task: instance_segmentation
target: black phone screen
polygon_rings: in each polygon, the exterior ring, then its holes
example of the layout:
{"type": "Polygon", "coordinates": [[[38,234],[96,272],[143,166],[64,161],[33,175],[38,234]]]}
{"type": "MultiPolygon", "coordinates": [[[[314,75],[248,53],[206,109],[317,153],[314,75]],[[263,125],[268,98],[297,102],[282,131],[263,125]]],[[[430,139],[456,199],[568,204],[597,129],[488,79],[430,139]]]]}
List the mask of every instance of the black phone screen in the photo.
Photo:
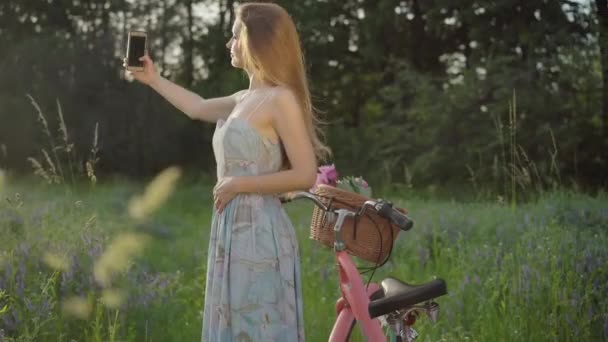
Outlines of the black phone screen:
{"type": "Polygon", "coordinates": [[[143,66],[143,62],[138,59],[143,56],[144,56],[145,52],[145,47],[146,37],[142,36],[130,36],[129,42],[128,53],[128,66],[136,66],[140,67],[143,66]]]}

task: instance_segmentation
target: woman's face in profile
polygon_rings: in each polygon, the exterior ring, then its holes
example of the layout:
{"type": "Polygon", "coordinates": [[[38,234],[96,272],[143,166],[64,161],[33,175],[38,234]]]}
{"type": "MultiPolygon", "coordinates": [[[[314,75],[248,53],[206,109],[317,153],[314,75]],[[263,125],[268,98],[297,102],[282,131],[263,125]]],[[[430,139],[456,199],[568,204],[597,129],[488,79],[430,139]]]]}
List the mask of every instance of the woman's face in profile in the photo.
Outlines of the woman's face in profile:
{"type": "Polygon", "coordinates": [[[233,25],[232,30],[232,36],[228,42],[226,46],[230,51],[231,63],[234,67],[239,68],[243,68],[242,55],[239,37],[241,33],[242,23],[238,20],[236,20],[233,25]]]}

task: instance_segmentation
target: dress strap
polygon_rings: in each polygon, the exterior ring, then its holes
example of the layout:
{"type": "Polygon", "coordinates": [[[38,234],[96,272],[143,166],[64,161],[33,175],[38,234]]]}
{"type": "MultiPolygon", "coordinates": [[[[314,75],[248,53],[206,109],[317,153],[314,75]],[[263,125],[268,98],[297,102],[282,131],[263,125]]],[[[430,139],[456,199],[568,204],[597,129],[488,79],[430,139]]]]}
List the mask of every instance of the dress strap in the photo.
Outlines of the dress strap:
{"type": "Polygon", "coordinates": [[[260,106],[264,103],[274,94],[275,90],[274,88],[269,91],[248,115],[246,115],[244,119],[249,122],[251,119],[256,113],[260,106]]]}

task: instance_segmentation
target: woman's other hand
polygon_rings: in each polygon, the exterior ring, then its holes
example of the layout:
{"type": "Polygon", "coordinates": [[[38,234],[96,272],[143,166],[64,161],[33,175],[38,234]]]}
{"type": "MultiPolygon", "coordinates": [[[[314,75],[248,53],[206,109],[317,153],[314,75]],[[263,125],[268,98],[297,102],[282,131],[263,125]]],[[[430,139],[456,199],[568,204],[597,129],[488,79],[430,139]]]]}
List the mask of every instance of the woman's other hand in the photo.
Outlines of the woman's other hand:
{"type": "Polygon", "coordinates": [[[213,190],[214,200],[214,205],[216,209],[221,214],[227,205],[238,193],[238,179],[234,177],[225,177],[220,180],[216,185],[213,190]]]}
{"type": "MultiPolygon", "coordinates": [[[[133,77],[135,79],[143,84],[150,85],[159,79],[160,77],[155,66],[153,62],[148,55],[145,55],[138,60],[143,61],[143,70],[139,71],[133,71],[127,70],[133,77]]],[[[123,60],[123,66],[127,67],[126,66],[127,60],[125,57],[123,60]]]]}

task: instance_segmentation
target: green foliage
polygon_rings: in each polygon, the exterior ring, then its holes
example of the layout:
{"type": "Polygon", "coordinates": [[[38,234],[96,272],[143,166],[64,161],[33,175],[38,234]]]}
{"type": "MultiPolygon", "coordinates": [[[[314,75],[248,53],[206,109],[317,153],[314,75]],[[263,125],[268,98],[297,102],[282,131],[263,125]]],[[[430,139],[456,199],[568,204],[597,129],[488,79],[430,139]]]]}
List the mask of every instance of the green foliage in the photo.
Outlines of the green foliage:
{"type": "MultiPolygon", "coordinates": [[[[41,187],[28,183],[10,182],[0,205],[0,320],[0,335],[7,341],[49,340],[64,341],[84,338],[88,341],[179,341],[200,339],[201,311],[203,307],[206,255],[212,204],[210,184],[184,182],[168,203],[145,225],[135,226],[126,216],[127,203],[143,186],[130,183],[99,184],[94,190],[85,185],[66,192],[57,187],[41,187]],[[91,277],[95,263],[113,238],[126,231],[144,233],[155,237],[117,283],[125,290],[126,300],[118,309],[110,308],[100,300],[100,289],[91,277]],[[89,317],[77,319],[64,310],[64,302],[77,295],[91,304],[89,317]],[[67,270],[60,268],[44,255],[50,252],[66,258],[67,270]]],[[[560,192],[547,193],[537,200],[512,207],[502,201],[462,202],[423,199],[412,192],[407,199],[376,191],[377,195],[389,198],[398,206],[407,208],[416,223],[414,228],[398,237],[390,262],[376,272],[374,281],[390,275],[411,283],[420,283],[439,276],[447,281],[449,294],[436,300],[440,305],[439,321],[434,325],[421,318],[415,326],[423,340],[520,340],[541,341],[605,340],[608,304],[604,295],[608,281],[606,248],[608,219],[605,194],[596,197],[560,192]]],[[[298,234],[302,264],[306,335],[310,341],[326,340],[331,329],[338,291],[334,257],[330,250],[308,239],[312,208],[310,203],[293,203],[286,207],[298,234]]]]}
{"type": "MultiPolygon", "coordinates": [[[[603,152],[607,143],[606,114],[602,112],[602,70],[608,68],[601,60],[598,10],[589,3],[568,1],[462,0],[455,1],[333,0],[329,1],[277,1],[293,15],[301,35],[315,105],[330,124],[325,129],[339,169],[381,180],[387,178],[417,188],[472,182],[494,194],[509,195],[505,188],[514,173],[508,151],[515,147],[523,159],[516,165],[534,164],[538,180],[530,188],[549,189],[557,183],[563,186],[579,185],[586,190],[605,185],[608,163],[603,152]],[[517,145],[509,146],[509,106],[515,92],[517,99],[517,145]]],[[[99,173],[133,176],[151,175],[169,165],[179,164],[213,174],[214,162],[210,144],[214,126],[191,122],[149,88],[125,82],[120,71],[126,34],[130,28],[145,28],[151,37],[149,51],[165,76],[207,97],[225,95],[247,86],[246,75],[230,66],[225,45],[234,16],[235,1],[183,0],[132,2],[105,0],[86,7],[73,0],[56,3],[14,0],[0,4],[0,43],[5,49],[0,59],[0,74],[4,81],[0,87],[0,164],[7,168],[30,172],[27,158],[36,155],[45,142],[37,132],[36,116],[25,94],[35,97],[44,113],[50,112],[60,100],[75,149],[81,155],[89,149],[93,124],[99,122],[99,173]]]]}

